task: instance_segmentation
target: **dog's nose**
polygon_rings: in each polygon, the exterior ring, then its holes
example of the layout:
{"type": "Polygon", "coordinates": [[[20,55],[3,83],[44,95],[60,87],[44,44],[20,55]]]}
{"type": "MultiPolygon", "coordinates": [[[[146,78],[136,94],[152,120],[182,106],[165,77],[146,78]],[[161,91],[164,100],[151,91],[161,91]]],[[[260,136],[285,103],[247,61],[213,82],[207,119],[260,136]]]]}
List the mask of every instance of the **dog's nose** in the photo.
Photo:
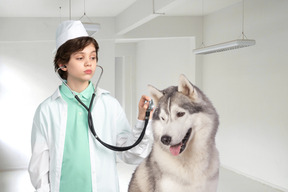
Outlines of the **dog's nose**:
{"type": "Polygon", "coordinates": [[[171,137],[167,135],[165,135],[161,137],[161,142],[165,145],[169,145],[171,141],[171,137]]]}

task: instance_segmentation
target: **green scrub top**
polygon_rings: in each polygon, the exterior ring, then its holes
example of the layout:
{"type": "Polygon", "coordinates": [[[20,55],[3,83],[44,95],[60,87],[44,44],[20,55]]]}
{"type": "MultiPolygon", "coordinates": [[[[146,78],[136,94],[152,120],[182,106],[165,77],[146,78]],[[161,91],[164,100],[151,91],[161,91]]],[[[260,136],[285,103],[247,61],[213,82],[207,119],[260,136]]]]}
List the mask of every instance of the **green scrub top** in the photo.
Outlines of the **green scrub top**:
{"type": "MultiPolygon", "coordinates": [[[[64,148],[62,166],[60,184],[60,192],[92,192],[91,169],[90,158],[88,130],[87,114],[87,110],[76,100],[74,96],[68,88],[63,83],[60,88],[60,92],[63,98],[67,102],[68,108],[68,113],[64,148]]],[[[76,93],[84,104],[89,107],[90,100],[94,90],[92,83],[89,83],[89,85],[84,91],[80,93],[76,93]]]]}

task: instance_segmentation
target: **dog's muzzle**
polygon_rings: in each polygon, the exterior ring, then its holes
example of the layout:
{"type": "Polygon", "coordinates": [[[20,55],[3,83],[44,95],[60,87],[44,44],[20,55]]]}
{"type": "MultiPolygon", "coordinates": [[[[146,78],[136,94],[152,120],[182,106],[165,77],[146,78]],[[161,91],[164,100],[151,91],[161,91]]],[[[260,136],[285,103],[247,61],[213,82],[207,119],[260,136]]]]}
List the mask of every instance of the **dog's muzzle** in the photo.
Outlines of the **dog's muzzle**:
{"type": "MultiPolygon", "coordinates": [[[[186,134],[180,143],[172,146],[170,146],[170,150],[171,154],[176,156],[177,155],[178,155],[184,151],[186,147],[186,145],[188,141],[192,131],[192,128],[190,128],[187,132],[186,134]]],[[[165,145],[170,145],[170,144],[172,140],[171,136],[165,135],[161,137],[161,142],[165,145]]]]}

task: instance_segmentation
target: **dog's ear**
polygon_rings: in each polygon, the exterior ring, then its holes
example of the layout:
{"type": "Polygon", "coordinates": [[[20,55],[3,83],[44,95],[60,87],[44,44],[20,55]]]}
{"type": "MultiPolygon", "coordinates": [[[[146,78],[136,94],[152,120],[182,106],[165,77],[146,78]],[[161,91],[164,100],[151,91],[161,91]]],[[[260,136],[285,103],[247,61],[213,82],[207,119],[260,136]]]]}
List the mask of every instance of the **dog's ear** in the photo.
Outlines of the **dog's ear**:
{"type": "Polygon", "coordinates": [[[197,102],[202,99],[201,98],[198,93],[196,89],[190,82],[186,77],[185,75],[181,74],[179,78],[178,91],[192,99],[195,102],[197,102]]]}
{"type": "Polygon", "coordinates": [[[159,100],[163,95],[163,93],[153,86],[152,85],[148,85],[148,88],[150,92],[150,94],[152,97],[154,101],[155,105],[156,107],[157,105],[159,100]]]}

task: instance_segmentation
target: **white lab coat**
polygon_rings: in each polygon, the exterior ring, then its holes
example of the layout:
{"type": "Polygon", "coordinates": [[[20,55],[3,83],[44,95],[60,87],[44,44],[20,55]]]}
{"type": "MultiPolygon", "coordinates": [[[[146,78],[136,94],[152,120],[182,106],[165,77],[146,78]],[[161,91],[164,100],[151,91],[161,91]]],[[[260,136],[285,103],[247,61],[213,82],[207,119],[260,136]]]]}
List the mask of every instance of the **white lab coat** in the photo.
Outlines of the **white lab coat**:
{"type": "MultiPolygon", "coordinates": [[[[67,117],[67,105],[61,96],[59,87],[55,93],[40,104],[35,113],[33,123],[31,139],[32,155],[29,166],[29,172],[31,181],[37,192],[59,192],[60,180],[64,147],[67,117]]],[[[137,121],[135,128],[131,131],[130,127],[125,114],[118,101],[114,98],[106,91],[102,89],[98,89],[97,94],[94,100],[94,105],[92,112],[94,127],[99,137],[104,141],[110,144],[120,146],[131,145],[139,136],[144,126],[144,121],[137,121]]],[[[119,191],[115,152],[107,149],[100,144],[89,131],[89,139],[92,185],[93,192],[117,192],[119,191]]],[[[152,133],[149,122],[144,139],[140,144],[134,148],[128,151],[118,153],[118,155],[124,162],[138,164],[150,153],[152,142],[151,144],[152,133]]]]}

